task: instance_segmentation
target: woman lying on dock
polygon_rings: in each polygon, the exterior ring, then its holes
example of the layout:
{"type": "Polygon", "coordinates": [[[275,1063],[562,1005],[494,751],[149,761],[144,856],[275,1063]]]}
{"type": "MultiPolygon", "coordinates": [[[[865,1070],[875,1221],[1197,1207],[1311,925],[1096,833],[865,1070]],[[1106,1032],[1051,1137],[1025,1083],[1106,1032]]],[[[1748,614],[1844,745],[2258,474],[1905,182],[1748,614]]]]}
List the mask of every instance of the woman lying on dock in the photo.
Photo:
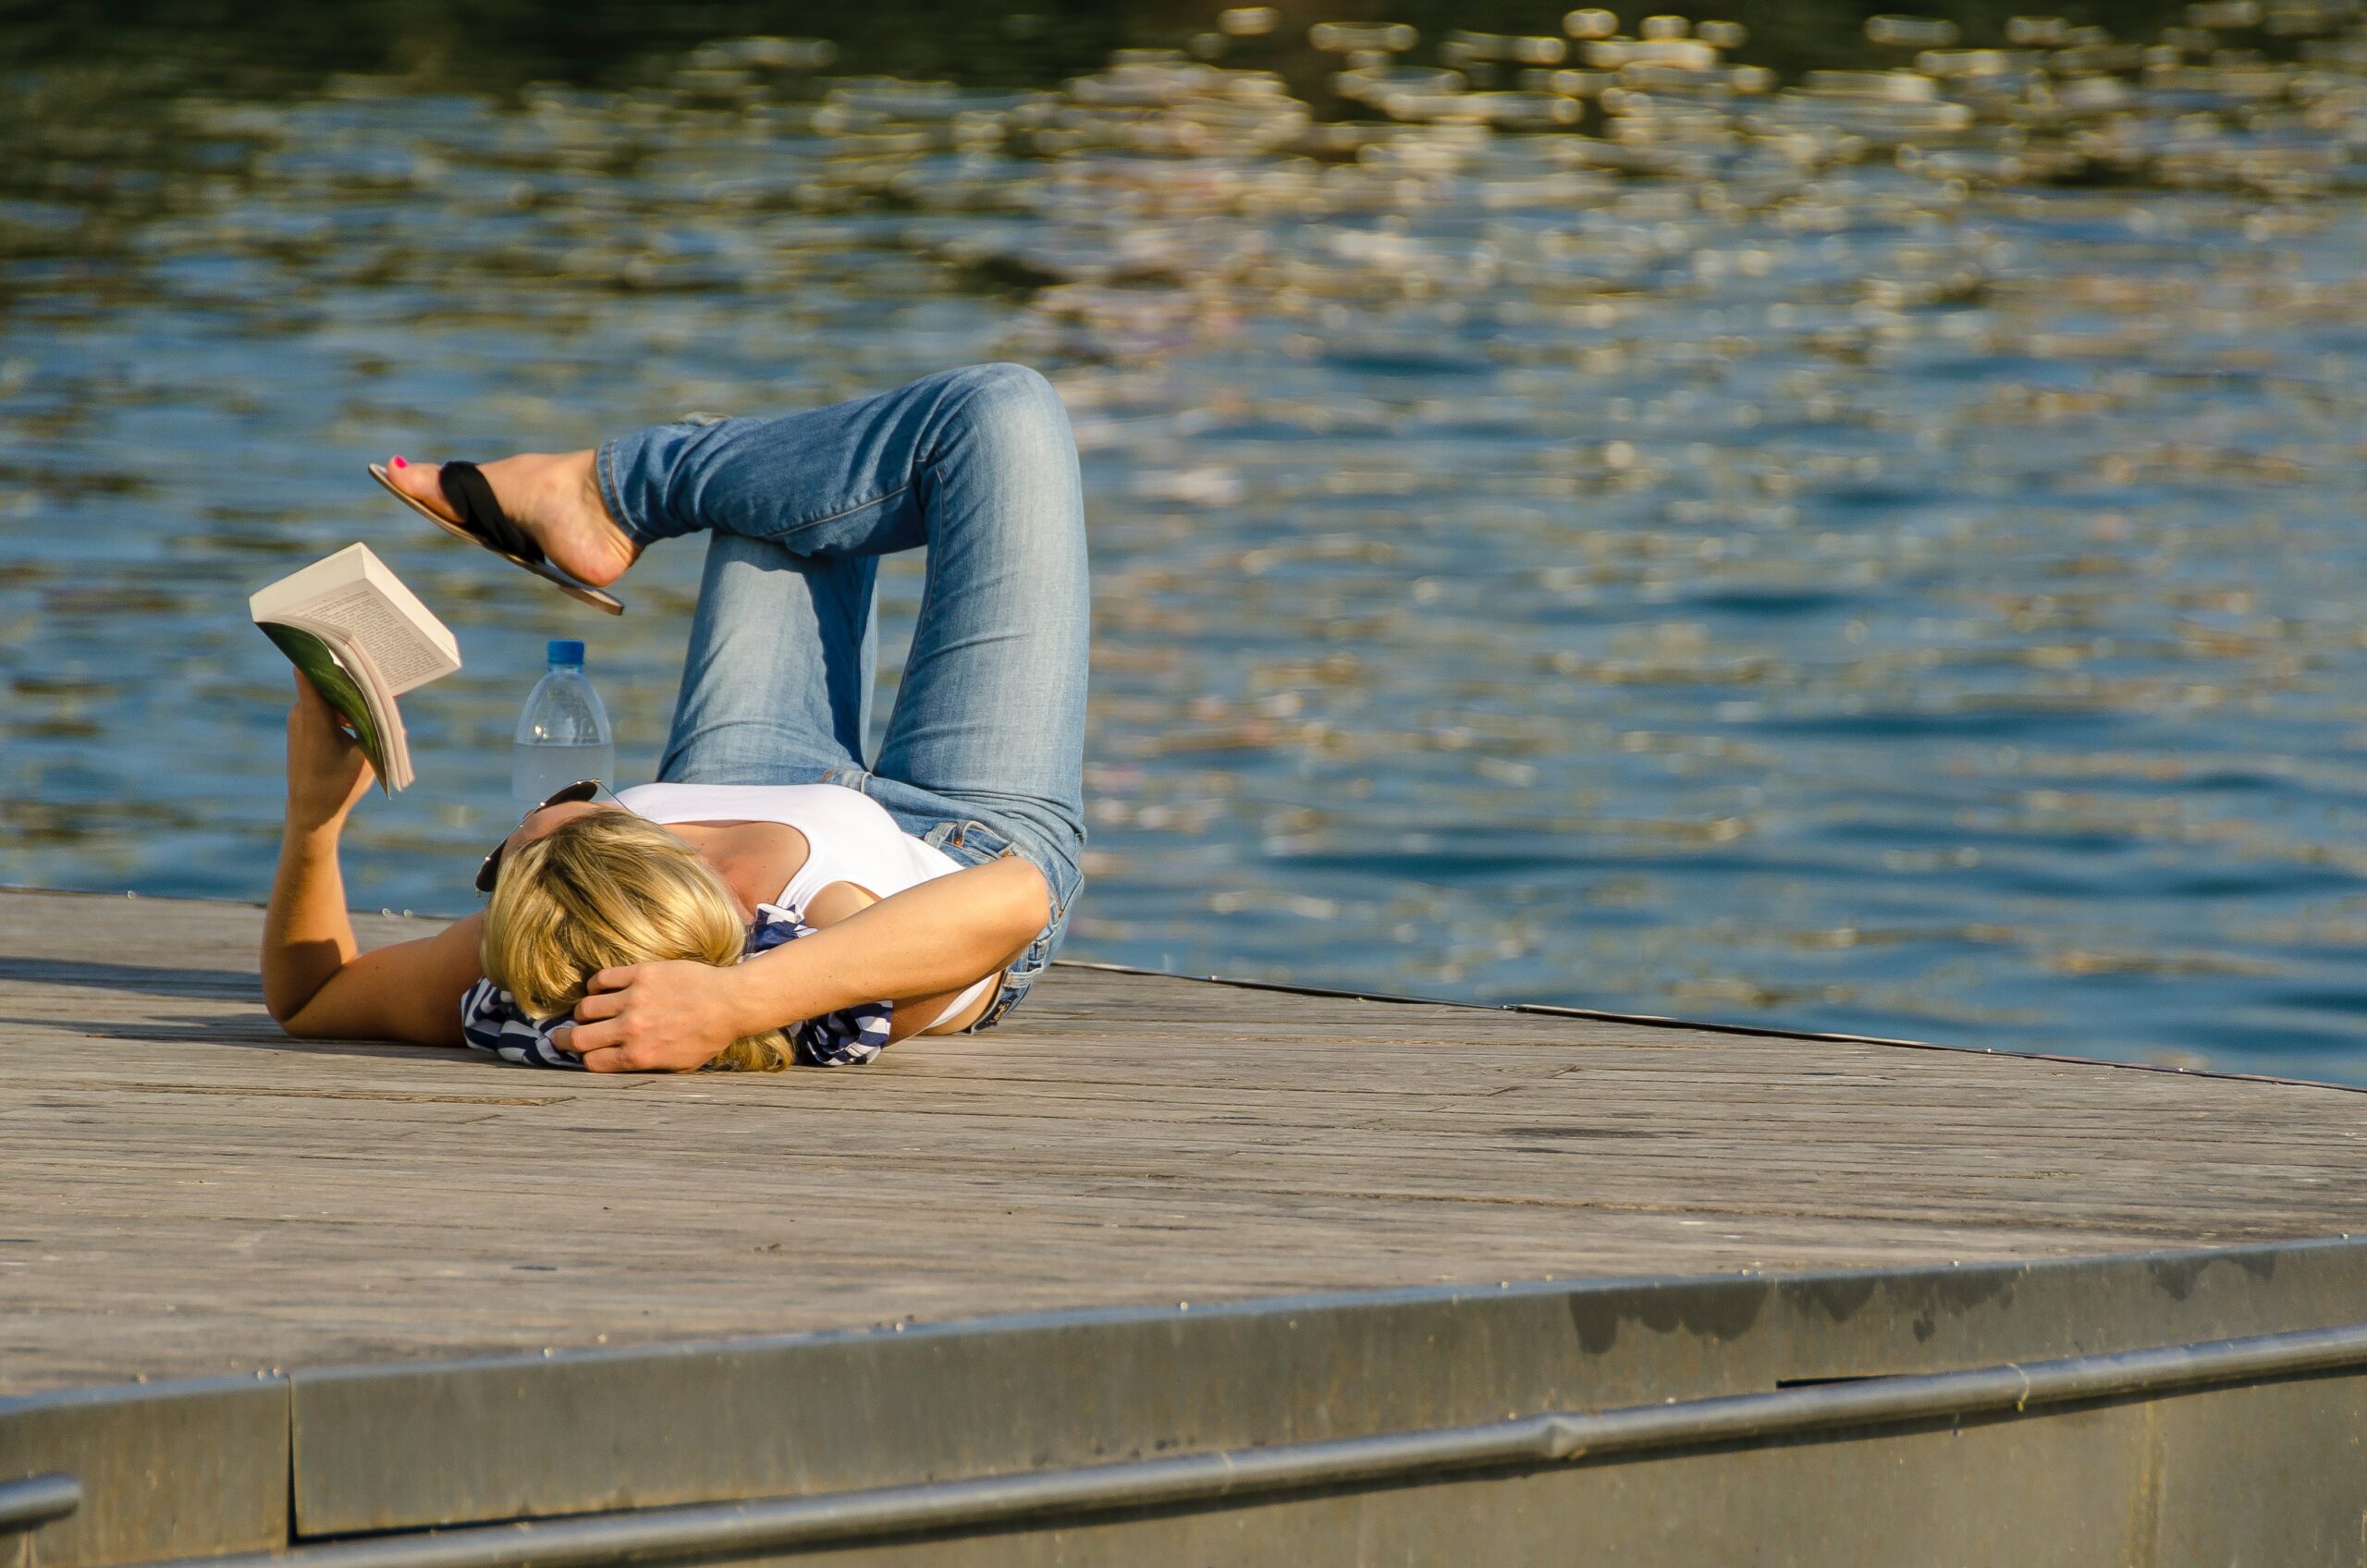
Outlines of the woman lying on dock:
{"type": "Polygon", "coordinates": [[[1081,883],[1083,735],[1088,626],[1085,545],[1075,450],[1058,395],[1033,371],[988,364],[937,374],[894,392],[779,418],[689,422],[644,430],[574,454],[428,466],[394,459],[382,480],[441,525],[595,600],[655,541],[702,531],[711,534],[681,694],[657,781],[604,801],[593,780],[558,792],[493,850],[476,881],[489,906],[431,937],[361,954],[348,919],[337,851],[341,827],[372,779],[360,749],[301,676],[288,722],[288,807],[262,954],[266,1006],[289,1035],[478,1046],[518,1060],[617,1072],[863,1061],[906,1035],[991,1028],[1025,993],[1057,951],[1081,883]],[[879,556],[926,545],[927,576],[912,647],[877,760],[863,763],[876,653],[873,585],[879,556]]]}

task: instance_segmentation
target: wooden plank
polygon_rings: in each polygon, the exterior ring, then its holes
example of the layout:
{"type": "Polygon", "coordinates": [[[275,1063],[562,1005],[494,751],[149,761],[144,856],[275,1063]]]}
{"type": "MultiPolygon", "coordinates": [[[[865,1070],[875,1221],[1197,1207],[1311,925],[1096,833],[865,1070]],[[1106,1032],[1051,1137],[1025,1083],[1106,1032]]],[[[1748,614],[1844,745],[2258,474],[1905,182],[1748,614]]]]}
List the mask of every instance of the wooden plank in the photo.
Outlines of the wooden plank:
{"type": "MultiPolygon", "coordinates": [[[[2367,1231],[2361,1096],[2336,1089],[2230,1082],[2005,1057],[1778,1039],[1469,1009],[1355,1002],[1077,969],[1057,971],[1005,1028],[982,1036],[903,1043],[871,1069],[617,1080],[512,1068],[470,1053],[284,1039],[262,1013],[253,960],[261,916],[246,906],[0,894],[0,1392],[300,1365],[742,1334],[1032,1310],[1450,1281],[2028,1258],[2367,1231]]],[[[370,917],[366,943],[422,934],[434,923],[370,917]]]]}

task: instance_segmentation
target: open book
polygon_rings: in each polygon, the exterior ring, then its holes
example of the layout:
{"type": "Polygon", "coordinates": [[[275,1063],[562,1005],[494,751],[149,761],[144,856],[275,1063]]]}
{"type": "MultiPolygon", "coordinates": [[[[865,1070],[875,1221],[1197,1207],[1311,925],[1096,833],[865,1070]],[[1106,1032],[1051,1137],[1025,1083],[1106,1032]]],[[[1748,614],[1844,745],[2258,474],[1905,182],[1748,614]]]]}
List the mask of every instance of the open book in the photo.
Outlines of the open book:
{"type": "Polygon", "coordinates": [[[387,793],[406,788],[413,777],[396,697],[459,669],[462,664],[454,636],[365,545],[355,544],[253,594],[249,600],[251,618],[350,725],[387,793]]]}

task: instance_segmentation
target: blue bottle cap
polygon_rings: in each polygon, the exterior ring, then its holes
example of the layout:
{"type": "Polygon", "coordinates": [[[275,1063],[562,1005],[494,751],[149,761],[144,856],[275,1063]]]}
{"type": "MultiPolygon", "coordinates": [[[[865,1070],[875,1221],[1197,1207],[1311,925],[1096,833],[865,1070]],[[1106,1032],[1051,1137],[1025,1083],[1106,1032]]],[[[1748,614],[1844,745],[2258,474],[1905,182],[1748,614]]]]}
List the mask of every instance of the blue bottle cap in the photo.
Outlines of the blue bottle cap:
{"type": "Polygon", "coordinates": [[[548,642],[546,651],[547,661],[554,666],[583,666],[585,661],[585,643],[581,640],[555,639],[548,642]]]}

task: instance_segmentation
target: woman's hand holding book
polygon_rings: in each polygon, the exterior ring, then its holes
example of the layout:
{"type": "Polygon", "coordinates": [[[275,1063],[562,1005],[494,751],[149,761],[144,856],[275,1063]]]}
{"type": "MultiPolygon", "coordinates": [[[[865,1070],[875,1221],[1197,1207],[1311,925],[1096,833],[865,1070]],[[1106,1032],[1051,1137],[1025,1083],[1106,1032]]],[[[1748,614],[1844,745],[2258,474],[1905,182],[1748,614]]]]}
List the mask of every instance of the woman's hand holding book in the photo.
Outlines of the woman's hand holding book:
{"type": "Polygon", "coordinates": [[[292,832],[338,827],[376,777],[361,745],[340,720],[337,712],[300,670],[295,672],[296,699],[288,715],[288,826],[292,832]]]}

